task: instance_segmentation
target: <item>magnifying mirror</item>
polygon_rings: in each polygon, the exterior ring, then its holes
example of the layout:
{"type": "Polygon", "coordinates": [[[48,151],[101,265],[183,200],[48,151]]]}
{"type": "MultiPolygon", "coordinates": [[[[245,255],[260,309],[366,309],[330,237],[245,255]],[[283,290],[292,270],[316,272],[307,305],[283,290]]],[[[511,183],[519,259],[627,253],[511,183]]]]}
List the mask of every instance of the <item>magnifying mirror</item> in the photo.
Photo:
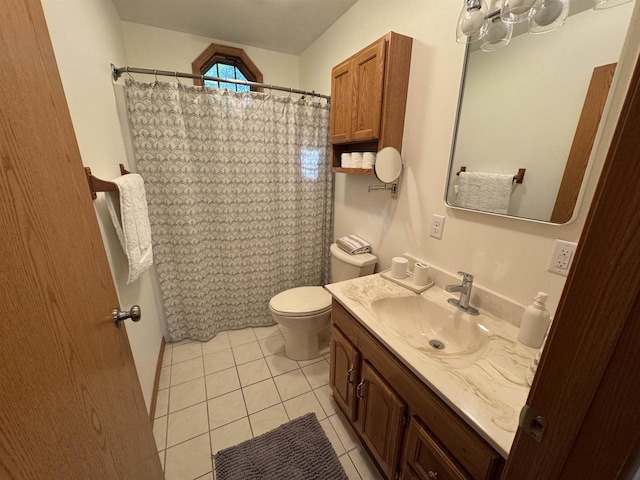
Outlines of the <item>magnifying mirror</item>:
{"type": "Polygon", "coordinates": [[[401,156],[399,151],[393,147],[385,147],[378,152],[374,166],[374,174],[378,180],[386,184],[395,182],[399,177],[401,173],[403,165],[401,156]]]}
{"type": "Polygon", "coordinates": [[[377,179],[385,185],[383,186],[370,186],[368,191],[383,190],[391,190],[393,199],[397,198],[397,182],[402,171],[403,165],[400,153],[395,147],[385,147],[378,152],[376,158],[374,166],[374,173],[377,179]]]}

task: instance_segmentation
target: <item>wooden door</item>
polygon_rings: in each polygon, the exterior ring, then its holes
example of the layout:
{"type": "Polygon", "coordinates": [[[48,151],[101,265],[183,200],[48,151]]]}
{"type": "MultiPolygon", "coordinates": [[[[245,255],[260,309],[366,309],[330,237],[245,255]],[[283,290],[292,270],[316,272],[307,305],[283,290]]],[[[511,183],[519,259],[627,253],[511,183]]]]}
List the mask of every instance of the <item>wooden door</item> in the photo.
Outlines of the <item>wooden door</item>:
{"type": "Polygon", "coordinates": [[[0,240],[0,460],[0,477],[15,479],[161,479],[163,475],[125,329],[116,327],[110,313],[118,302],[62,87],[39,0],[5,0],[0,11],[0,86],[0,240]]]}
{"type": "Polygon", "coordinates": [[[359,52],[353,59],[354,92],[355,96],[353,103],[353,123],[352,140],[358,141],[378,139],[380,135],[380,128],[385,60],[385,51],[386,41],[384,38],[359,52]]]}
{"type": "Polygon", "coordinates": [[[337,327],[332,326],[331,341],[330,384],[331,385],[336,403],[341,407],[351,421],[355,421],[356,415],[355,386],[359,381],[359,375],[360,355],[356,348],[345,337],[337,327]]]}
{"type": "Polygon", "coordinates": [[[344,143],[350,141],[352,137],[352,108],[354,99],[353,84],[353,60],[348,60],[332,68],[331,96],[332,102],[330,116],[330,139],[331,143],[344,143]]]}
{"type": "Polygon", "coordinates": [[[358,400],[358,416],[356,424],[363,440],[388,478],[394,478],[396,472],[405,416],[406,406],[402,400],[373,368],[367,361],[363,361],[359,387],[356,393],[358,400]]]}
{"type": "Polygon", "coordinates": [[[527,401],[534,411],[548,421],[541,442],[537,442],[522,430],[518,429],[502,478],[510,480],[582,478],[569,476],[579,471],[588,472],[588,479],[632,479],[640,463],[640,416],[638,412],[638,366],[640,362],[640,350],[633,341],[639,339],[640,319],[640,208],[640,139],[640,61],[636,63],[619,119],[578,247],[573,267],[569,274],[541,361],[527,401]],[[624,375],[620,368],[634,368],[632,374],[624,375]],[[599,446],[593,449],[585,448],[589,444],[599,446]]]}

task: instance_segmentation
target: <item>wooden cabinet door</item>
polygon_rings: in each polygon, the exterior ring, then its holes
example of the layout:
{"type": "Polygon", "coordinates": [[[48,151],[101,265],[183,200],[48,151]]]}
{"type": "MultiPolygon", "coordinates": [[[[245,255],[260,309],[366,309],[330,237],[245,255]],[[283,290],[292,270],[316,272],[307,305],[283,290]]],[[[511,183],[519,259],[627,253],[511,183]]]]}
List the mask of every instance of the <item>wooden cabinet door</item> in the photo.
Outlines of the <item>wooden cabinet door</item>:
{"type": "Polygon", "coordinates": [[[119,304],[82,163],[40,0],[5,0],[0,9],[0,49],[3,67],[0,71],[0,197],[0,320],[0,479],[116,479],[157,480],[164,477],[124,325],[117,328],[110,313],[119,304]]]}
{"type": "Polygon", "coordinates": [[[359,379],[359,374],[360,354],[347,338],[345,337],[337,327],[333,326],[331,336],[330,382],[334,395],[335,400],[347,415],[349,421],[355,421],[356,417],[356,408],[355,387],[359,379]]]}
{"type": "Polygon", "coordinates": [[[352,111],[354,99],[353,70],[353,60],[347,60],[332,69],[331,97],[332,101],[330,117],[330,139],[331,143],[343,143],[351,140],[352,134],[352,111]]]}
{"type": "Polygon", "coordinates": [[[353,114],[352,140],[370,140],[379,138],[380,131],[383,85],[385,62],[385,38],[363,50],[353,58],[354,99],[353,104],[353,114]]]}
{"type": "Polygon", "coordinates": [[[376,459],[379,465],[389,478],[394,478],[400,449],[400,442],[402,438],[403,423],[406,407],[404,403],[367,361],[363,361],[360,381],[357,388],[356,395],[358,399],[358,411],[357,426],[363,439],[376,459]]]}
{"type": "Polygon", "coordinates": [[[415,471],[415,478],[422,480],[469,480],[471,479],[457,464],[419,422],[415,418],[411,420],[406,448],[405,459],[405,471],[410,470],[415,471]]]}

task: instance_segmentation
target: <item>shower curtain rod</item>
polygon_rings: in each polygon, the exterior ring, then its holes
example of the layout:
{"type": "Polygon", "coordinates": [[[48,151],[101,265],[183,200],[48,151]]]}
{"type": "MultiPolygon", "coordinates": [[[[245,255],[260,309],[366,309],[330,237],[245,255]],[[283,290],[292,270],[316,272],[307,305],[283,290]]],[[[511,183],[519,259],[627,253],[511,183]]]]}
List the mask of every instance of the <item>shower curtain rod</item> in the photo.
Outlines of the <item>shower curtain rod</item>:
{"type": "Polygon", "coordinates": [[[218,77],[160,70],[129,67],[115,67],[112,63],[112,73],[113,79],[117,81],[123,73],[132,73],[145,74],[157,76],[166,76],[178,78],[200,79],[204,82],[205,80],[222,82],[249,86],[300,94],[304,96],[310,96],[323,98],[330,102],[330,96],[307,91],[293,88],[261,83],[223,78],[218,77]]]}

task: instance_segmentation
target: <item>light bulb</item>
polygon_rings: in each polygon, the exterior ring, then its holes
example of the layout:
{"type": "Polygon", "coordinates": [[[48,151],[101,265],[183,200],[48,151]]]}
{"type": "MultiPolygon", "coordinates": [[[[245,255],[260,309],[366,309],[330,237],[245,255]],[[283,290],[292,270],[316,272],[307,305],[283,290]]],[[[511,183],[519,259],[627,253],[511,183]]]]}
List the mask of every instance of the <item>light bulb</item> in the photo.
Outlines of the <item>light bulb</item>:
{"type": "Polygon", "coordinates": [[[562,26],[569,15],[570,0],[538,0],[533,9],[534,12],[529,21],[529,33],[536,34],[541,34],[550,32],[562,26]]]}
{"type": "Polygon", "coordinates": [[[513,26],[514,25],[501,21],[499,15],[490,19],[486,34],[480,48],[483,52],[490,52],[498,50],[509,44],[512,36],[513,26]]]}
{"type": "Polygon", "coordinates": [[[532,14],[532,8],[536,2],[536,0],[504,0],[500,12],[500,16],[503,22],[508,23],[519,23],[528,20],[532,14]]]}
{"type": "Polygon", "coordinates": [[[507,27],[504,23],[500,22],[500,24],[495,24],[487,30],[487,33],[484,38],[486,42],[491,43],[498,43],[504,36],[507,31],[507,27]]]}
{"type": "Polygon", "coordinates": [[[510,0],[509,3],[509,7],[513,10],[521,12],[527,11],[532,7],[535,2],[535,0],[534,1],[528,0],[510,0]]]}
{"type": "Polygon", "coordinates": [[[483,25],[484,21],[484,15],[478,10],[473,11],[468,11],[464,17],[461,22],[461,29],[464,34],[468,36],[472,35],[480,31],[483,25]]]}
{"type": "Polygon", "coordinates": [[[534,15],[533,18],[536,24],[543,26],[547,26],[553,23],[560,15],[562,13],[563,7],[562,3],[558,0],[545,0],[534,15]]]}
{"type": "Polygon", "coordinates": [[[456,42],[462,43],[476,42],[484,37],[486,31],[487,25],[485,18],[487,11],[487,3],[483,0],[465,0],[463,7],[458,18],[456,33],[456,42]]]}

